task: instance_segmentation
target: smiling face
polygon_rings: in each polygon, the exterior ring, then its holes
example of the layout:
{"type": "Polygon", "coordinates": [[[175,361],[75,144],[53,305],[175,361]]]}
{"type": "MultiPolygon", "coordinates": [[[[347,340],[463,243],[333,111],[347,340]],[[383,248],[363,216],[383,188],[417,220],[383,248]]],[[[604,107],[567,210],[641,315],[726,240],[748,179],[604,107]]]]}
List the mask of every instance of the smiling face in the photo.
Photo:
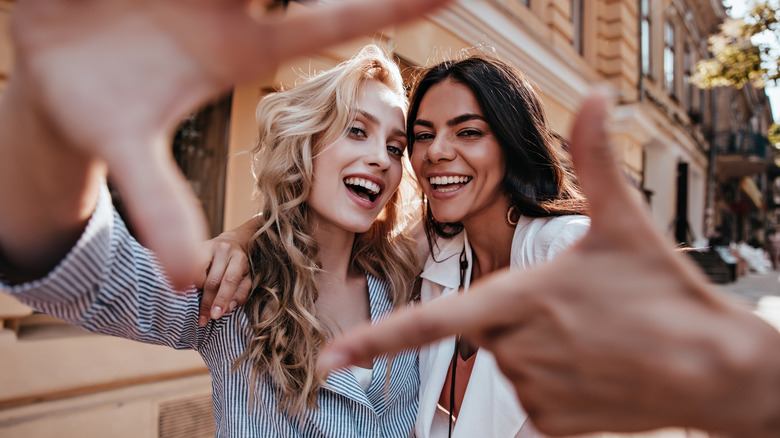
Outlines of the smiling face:
{"type": "Polygon", "coordinates": [[[471,90],[466,86],[451,79],[446,79],[430,88],[421,100],[417,116],[413,123],[414,148],[411,157],[411,164],[427,198],[433,215],[437,221],[451,223],[459,222],[468,228],[470,222],[475,224],[486,218],[503,217],[510,204],[502,186],[505,169],[505,155],[486,120],[471,90]]]}
{"type": "Polygon", "coordinates": [[[406,146],[403,105],[399,98],[386,85],[374,80],[368,80],[361,85],[357,101],[356,118],[347,128],[346,134],[320,151],[313,162],[314,181],[308,202],[318,228],[339,229],[354,233],[361,233],[367,231],[398,187],[402,176],[402,157],[406,146]]]}

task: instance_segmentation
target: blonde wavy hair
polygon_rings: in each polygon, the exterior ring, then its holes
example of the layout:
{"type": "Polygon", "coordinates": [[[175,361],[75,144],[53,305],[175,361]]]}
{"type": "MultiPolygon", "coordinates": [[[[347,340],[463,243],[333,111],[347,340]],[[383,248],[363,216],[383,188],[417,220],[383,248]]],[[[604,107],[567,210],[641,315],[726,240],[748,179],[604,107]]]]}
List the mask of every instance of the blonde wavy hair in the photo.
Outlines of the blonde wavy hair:
{"type": "MultiPolygon", "coordinates": [[[[371,80],[378,81],[391,89],[405,106],[407,101],[398,67],[379,47],[371,45],[337,66],[310,78],[294,88],[265,96],[258,106],[259,141],[253,152],[253,169],[264,222],[251,241],[252,291],[244,309],[249,322],[248,347],[235,364],[246,362],[252,366],[252,388],[265,373],[279,390],[279,408],[294,416],[317,406],[317,395],[325,380],[314,371],[317,354],[333,335],[314,307],[319,294],[314,275],[319,271],[318,246],[311,232],[312,214],[307,202],[313,182],[313,159],[325,148],[344,135],[356,116],[358,94],[362,83],[371,80]]],[[[370,274],[387,281],[395,308],[411,300],[412,286],[418,267],[412,239],[398,231],[403,211],[400,191],[396,190],[383,211],[367,232],[357,235],[351,251],[350,269],[370,274]]]]}

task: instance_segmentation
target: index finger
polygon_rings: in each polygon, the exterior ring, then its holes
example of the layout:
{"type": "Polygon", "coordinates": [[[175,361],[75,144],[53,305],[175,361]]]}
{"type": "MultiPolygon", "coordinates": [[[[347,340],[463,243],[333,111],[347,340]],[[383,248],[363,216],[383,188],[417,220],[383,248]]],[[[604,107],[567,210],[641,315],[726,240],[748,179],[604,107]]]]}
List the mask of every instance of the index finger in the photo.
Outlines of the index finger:
{"type": "Polygon", "coordinates": [[[230,40],[235,45],[230,49],[242,51],[245,56],[237,57],[247,63],[240,67],[236,80],[244,76],[251,77],[267,71],[270,66],[284,59],[307,54],[324,47],[357,37],[375,32],[389,25],[398,24],[423,15],[447,4],[452,0],[347,0],[327,5],[313,5],[277,20],[247,20],[230,28],[230,40]],[[258,44],[262,44],[261,52],[258,52],[258,44]]]}
{"type": "Polygon", "coordinates": [[[454,297],[448,297],[410,310],[398,312],[386,320],[374,326],[366,325],[354,330],[335,340],[322,351],[318,360],[318,369],[323,375],[332,370],[370,359],[383,353],[396,353],[403,350],[425,345],[440,339],[460,333],[468,337],[478,339],[485,333],[504,329],[510,326],[521,324],[525,317],[522,312],[531,307],[521,304],[525,297],[523,283],[530,284],[526,279],[528,272],[512,272],[505,270],[480,280],[473,286],[470,293],[454,297]],[[524,282],[517,282],[516,276],[524,276],[524,282]]]}

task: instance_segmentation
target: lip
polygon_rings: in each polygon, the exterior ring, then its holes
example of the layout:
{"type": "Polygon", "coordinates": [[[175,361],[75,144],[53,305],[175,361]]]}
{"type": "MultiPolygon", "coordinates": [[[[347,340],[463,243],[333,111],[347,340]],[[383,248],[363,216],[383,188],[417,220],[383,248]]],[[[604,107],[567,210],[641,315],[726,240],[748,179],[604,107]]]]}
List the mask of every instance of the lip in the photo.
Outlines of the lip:
{"type": "Polygon", "coordinates": [[[348,196],[358,205],[367,209],[373,209],[379,204],[384,195],[386,187],[386,182],[382,179],[370,174],[362,173],[358,173],[352,174],[345,175],[342,179],[343,186],[348,196]],[[379,187],[379,191],[373,201],[362,198],[349,189],[345,181],[350,178],[357,178],[364,179],[378,185],[379,187]]]}

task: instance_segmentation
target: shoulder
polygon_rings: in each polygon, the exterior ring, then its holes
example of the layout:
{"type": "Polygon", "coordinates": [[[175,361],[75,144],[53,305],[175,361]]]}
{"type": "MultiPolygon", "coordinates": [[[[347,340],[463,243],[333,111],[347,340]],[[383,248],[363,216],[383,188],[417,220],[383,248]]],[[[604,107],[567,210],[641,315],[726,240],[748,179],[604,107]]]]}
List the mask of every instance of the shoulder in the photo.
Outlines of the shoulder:
{"type": "Polygon", "coordinates": [[[529,262],[534,262],[542,260],[548,260],[580,240],[587,232],[590,226],[590,220],[587,216],[579,215],[562,216],[541,218],[531,218],[521,221],[515,233],[513,241],[513,259],[522,255],[526,258],[530,258],[529,262]]]}
{"type": "Polygon", "coordinates": [[[543,224],[540,228],[538,237],[551,241],[567,240],[572,241],[578,240],[586,234],[590,226],[590,218],[582,215],[567,215],[543,219],[543,224]]]}

